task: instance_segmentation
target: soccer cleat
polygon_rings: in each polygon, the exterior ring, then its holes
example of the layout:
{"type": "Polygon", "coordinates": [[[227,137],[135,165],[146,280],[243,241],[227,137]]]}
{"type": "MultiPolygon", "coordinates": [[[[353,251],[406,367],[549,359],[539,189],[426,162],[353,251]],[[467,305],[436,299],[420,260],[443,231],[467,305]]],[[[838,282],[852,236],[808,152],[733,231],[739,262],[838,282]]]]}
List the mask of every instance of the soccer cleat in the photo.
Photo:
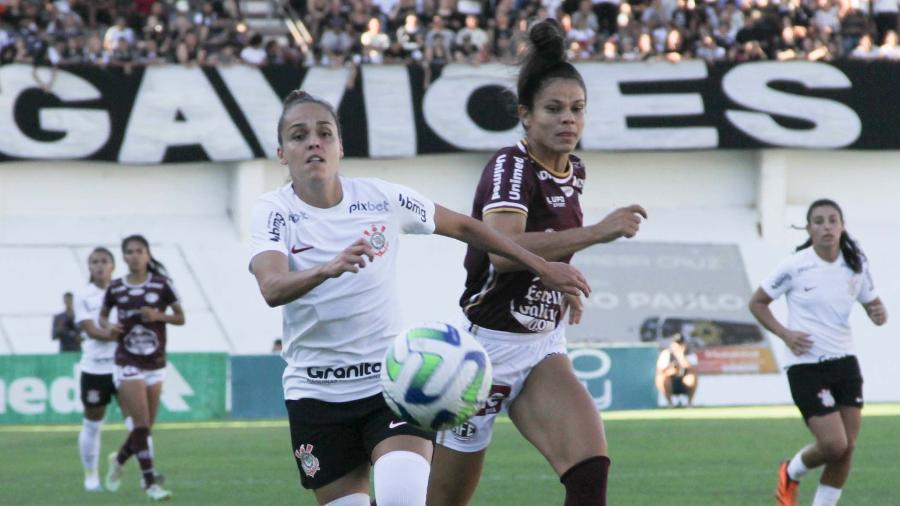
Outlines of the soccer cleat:
{"type": "Polygon", "coordinates": [[[779,479],[775,492],[776,504],[779,506],[797,506],[797,495],[799,482],[790,478],[788,472],[788,465],[789,461],[785,461],[780,464],[778,475],[779,479]]]}
{"type": "Polygon", "coordinates": [[[145,491],[147,495],[151,500],[156,501],[165,501],[171,499],[172,495],[170,491],[164,489],[157,484],[154,484],[149,487],[145,491]]]}
{"type": "MultiPolygon", "coordinates": [[[[165,482],[165,476],[161,473],[154,471],[154,475],[155,483],[161,486],[163,486],[165,482]]],[[[140,483],[141,489],[146,489],[146,483],[142,474],[140,477],[140,483]]]]}
{"type": "Polygon", "coordinates": [[[108,470],[105,479],[105,483],[106,489],[112,492],[116,492],[121,486],[122,466],[117,461],[117,452],[111,452],[108,457],[108,470]]]}
{"type": "Polygon", "coordinates": [[[99,477],[96,470],[91,471],[93,472],[86,472],[84,483],[84,488],[86,492],[101,492],[104,490],[101,485],[99,477]]]}

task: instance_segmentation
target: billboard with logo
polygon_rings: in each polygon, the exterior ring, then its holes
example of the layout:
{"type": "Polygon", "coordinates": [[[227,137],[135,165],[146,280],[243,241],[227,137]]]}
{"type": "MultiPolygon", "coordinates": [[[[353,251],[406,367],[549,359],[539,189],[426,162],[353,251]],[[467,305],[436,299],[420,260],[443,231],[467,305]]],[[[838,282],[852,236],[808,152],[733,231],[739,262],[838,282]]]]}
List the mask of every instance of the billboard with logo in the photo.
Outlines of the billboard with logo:
{"type": "Polygon", "coordinates": [[[593,288],[593,293],[586,301],[581,324],[569,328],[567,335],[571,342],[585,341],[651,343],[666,346],[676,332],[682,334],[698,358],[697,371],[706,374],[729,373],[774,373],[778,369],[769,342],[747,308],[751,291],[738,245],[634,242],[613,243],[588,248],[574,257],[573,262],[585,275],[593,288]]]}
{"type": "MultiPolygon", "coordinates": [[[[0,423],[26,424],[31,423],[81,422],[83,409],[80,397],[80,379],[77,365],[80,355],[75,353],[55,355],[0,355],[0,423]]],[[[174,353],[169,356],[158,419],[162,421],[185,420],[203,420],[224,417],[227,355],[223,353],[174,353]]],[[[122,419],[117,404],[112,402],[107,419],[122,419]]]]}

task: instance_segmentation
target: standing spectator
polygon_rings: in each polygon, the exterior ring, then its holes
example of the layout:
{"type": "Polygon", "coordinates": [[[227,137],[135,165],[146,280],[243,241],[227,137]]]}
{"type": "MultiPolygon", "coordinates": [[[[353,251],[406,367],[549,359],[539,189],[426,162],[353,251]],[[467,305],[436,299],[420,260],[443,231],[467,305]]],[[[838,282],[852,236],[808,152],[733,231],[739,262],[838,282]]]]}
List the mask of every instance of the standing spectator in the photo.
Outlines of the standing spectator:
{"type": "Polygon", "coordinates": [[[80,334],[75,322],[75,318],[73,302],[73,294],[67,291],[62,298],[66,309],[62,312],[54,315],[52,327],[52,340],[59,340],[59,352],[81,352],[80,334]]]}
{"type": "Polygon", "coordinates": [[[116,45],[116,41],[120,38],[124,38],[129,46],[133,45],[135,42],[135,35],[133,30],[127,26],[126,18],[119,16],[121,17],[116,18],[116,23],[107,30],[103,42],[104,48],[108,51],[112,51],[116,45]]]}
{"type": "Polygon", "coordinates": [[[599,31],[599,24],[597,16],[592,10],[591,0],[581,0],[578,5],[578,9],[571,16],[573,25],[577,25],[583,19],[586,21],[587,27],[594,31],[595,33],[599,31]]]}
{"type": "Polygon", "coordinates": [[[617,16],[618,16],[620,0],[592,0],[593,10],[597,18],[598,24],[598,33],[603,33],[607,36],[616,33],[617,23],[617,16]]]}
{"type": "Polygon", "coordinates": [[[841,45],[841,54],[849,54],[859,43],[861,37],[869,31],[869,20],[865,13],[850,2],[842,2],[839,24],[839,30],[841,45]]]}
{"type": "Polygon", "coordinates": [[[329,25],[318,42],[321,53],[321,64],[327,66],[342,66],[348,55],[353,45],[353,40],[346,30],[346,22],[340,18],[332,18],[329,25]]]}

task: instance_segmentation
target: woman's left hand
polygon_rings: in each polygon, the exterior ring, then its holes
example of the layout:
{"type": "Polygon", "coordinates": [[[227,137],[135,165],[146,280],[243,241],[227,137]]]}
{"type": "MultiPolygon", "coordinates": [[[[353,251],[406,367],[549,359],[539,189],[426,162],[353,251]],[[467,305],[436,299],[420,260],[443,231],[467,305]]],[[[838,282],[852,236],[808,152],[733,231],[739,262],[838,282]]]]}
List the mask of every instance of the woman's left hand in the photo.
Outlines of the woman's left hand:
{"type": "Polygon", "coordinates": [[[887,319],[887,313],[884,305],[878,298],[876,300],[864,306],[869,317],[874,324],[879,326],[884,324],[887,319]]]}

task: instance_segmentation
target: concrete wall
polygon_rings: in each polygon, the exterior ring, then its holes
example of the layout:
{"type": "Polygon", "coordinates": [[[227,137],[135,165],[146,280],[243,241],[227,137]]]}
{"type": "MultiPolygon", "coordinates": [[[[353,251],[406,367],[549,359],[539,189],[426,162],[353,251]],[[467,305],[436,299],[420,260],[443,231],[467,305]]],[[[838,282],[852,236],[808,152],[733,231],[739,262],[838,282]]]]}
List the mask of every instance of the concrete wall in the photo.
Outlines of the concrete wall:
{"type": "MultiPolygon", "coordinates": [[[[78,163],[9,163],[0,165],[0,260],[0,332],[0,352],[49,351],[49,315],[58,308],[61,291],[80,288],[85,281],[84,253],[92,244],[115,244],[133,231],[147,234],[164,260],[177,267],[176,281],[192,299],[187,326],[172,331],[173,350],[205,348],[241,353],[264,353],[280,331],[280,312],[265,306],[247,269],[245,238],[250,207],[258,195],[286,182],[287,169],[269,160],[237,164],[199,164],[140,167],[78,163]],[[23,272],[39,272],[39,284],[29,283],[23,272]]],[[[753,287],[806,236],[790,226],[802,224],[807,203],[825,195],[843,205],[848,227],[869,254],[878,289],[890,312],[900,301],[900,266],[889,260],[900,254],[900,204],[900,156],[893,152],[830,152],[773,150],[658,153],[584,153],[589,171],[583,201],[586,222],[597,221],[613,208],[635,202],[646,206],[651,217],[643,226],[638,240],[736,243],[740,246],[753,287]]],[[[436,319],[455,321],[462,278],[463,245],[442,237],[407,236],[402,240],[400,277],[405,323],[436,319]]],[[[469,153],[394,160],[345,159],[342,171],[349,176],[379,177],[410,186],[450,208],[468,214],[475,184],[489,153],[469,153]]],[[[852,318],[866,381],[867,400],[900,400],[891,366],[900,349],[894,317],[885,327],[875,328],[858,309],[852,318]]],[[[696,401],[702,404],[782,403],[790,400],[784,375],[703,377],[696,401]]],[[[775,314],[784,317],[783,301],[774,303],[775,314]]],[[[775,342],[776,355],[782,359],[786,348],[775,342]]]]}

